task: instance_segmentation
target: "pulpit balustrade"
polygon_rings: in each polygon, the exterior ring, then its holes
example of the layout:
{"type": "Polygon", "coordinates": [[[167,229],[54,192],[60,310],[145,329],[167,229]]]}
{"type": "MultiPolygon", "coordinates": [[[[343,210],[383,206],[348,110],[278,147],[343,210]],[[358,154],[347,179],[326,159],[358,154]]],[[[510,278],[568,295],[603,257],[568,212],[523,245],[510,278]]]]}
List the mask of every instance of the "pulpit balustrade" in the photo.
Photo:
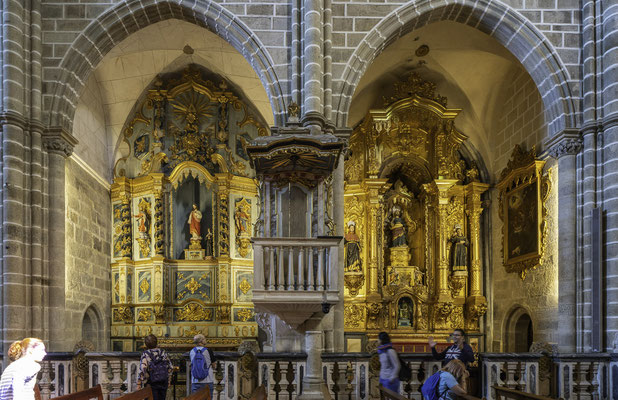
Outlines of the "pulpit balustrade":
{"type": "MultiPolygon", "coordinates": [[[[497,399],[493,385],[553,398],[574,399],[614,399],[618,394],[611,389],[618,380],[618,355],[602,353],[543,356],[529,353],[511,354],[485,353],[479,356],[481,396],[489,400],[497,399]]],[[[136,390],[136,381],[139,362],[139,353],[87,353],[84,357],[66,353],[50,353],[43,362],[39,378],[42,399],[45,400],[101,384],[105,400],[110,400],[136,390]]],[[[306,355],[302,353],[283,354],[258,353],[252,371],[246,371],[239,354],[234,352],[216,353],[220,360],[215,371],[215,382],[214,399],[227,400],[248,398],[257,385],[263,385],[270,399],[295,399],[302,391],[302,379],[306,363],[306,355]],[[250,388],[245,381],[248,376],[254,377],[250,388]]],[[[325,353],[322,357],[324,379],[333,399],[371,400],[380,398],[378,389],[379,371],[379,362],[376,354],[362,353],[325,353]]],[[[429,354],[402,354],[402,358],[411,367],[412,375],[410,381],[401,383],[400,392],[407,399],[421,399],[420,387],[426,378],[439,369],[441,363],[434,361],[429,354]]],[[[184,398],[189,388],[186,372],[190,370],[188,357],[184,356],[174,362],[181,369],[176,387],[170,389],[169,398],[173,398],[174,388],[177,399],[184,398]]]]}

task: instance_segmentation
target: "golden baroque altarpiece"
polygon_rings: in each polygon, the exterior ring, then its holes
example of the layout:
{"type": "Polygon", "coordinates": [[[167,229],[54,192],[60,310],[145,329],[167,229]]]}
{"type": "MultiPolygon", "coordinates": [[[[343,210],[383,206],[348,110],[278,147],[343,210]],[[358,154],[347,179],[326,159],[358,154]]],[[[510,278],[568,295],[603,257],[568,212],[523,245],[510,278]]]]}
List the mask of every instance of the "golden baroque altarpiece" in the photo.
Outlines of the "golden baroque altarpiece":
{"type": "Polygon", "coordinates": [[[447,108],[447,99],[435,94],[435,85],[412,74],[409,79],[396,85],[393,96],[385,98],[384,109],[370,110],[362,122],[354,129],[349,141],[349,155],[345,165],[344,241],[345,251],[345,301],[344,320],[346,332],[355,332],[373,338],[382,330],[389,331],[394,342],[426,342],[427,337],[445,338],[454,328],[463,328],[474,334],[480,334],[479,319],[487,310],[487,302],[482,291],[482,282],[480,218],[483,208],[481,197],[490,185],[479,182],[479,171],[474,162],[466,161],[460,156],[460,149],[467,137],[455,128],[454,120],[460,110],[447,108]]]}
{"type": "Polygon", "coordinates": [[[212,347],[235,347],[245,339],[258,337],[252,302],[253,257],[250,239],[259,204],[258,191],[246,150],[246,144],[255,138],[267,134],[266,125],[255,110],[224,80],[193,65],[180,72],[157,77],[138,102],[123,129],[124,156],[116,162],[112,187],[113,233],[112,264],[112,344],[114,350],[133,351],[146,334],[156,334],[164,346],[187,346],[196,333],[204,333],[212,347]]]}

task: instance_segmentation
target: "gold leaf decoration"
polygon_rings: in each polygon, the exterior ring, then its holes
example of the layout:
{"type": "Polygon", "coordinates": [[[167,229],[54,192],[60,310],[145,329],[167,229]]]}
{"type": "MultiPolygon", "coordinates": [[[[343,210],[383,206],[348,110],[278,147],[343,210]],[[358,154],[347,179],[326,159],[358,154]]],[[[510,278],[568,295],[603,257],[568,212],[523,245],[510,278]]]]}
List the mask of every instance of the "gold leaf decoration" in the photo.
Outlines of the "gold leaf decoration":
{"type": "Polygon", "coordinates": [[[212,310],[207,308],[203,307],[196,303],[191,303],[186,305],[181,309],[176,310],[176,319],[179,321],[204,321],[212,319],[212,310]]]}
{"type": "Polygon", "coordinates": [[[144,294],[149,290],[150,286],[150,285],[147,279],[145,278],[143,278],[140,283],[140,289],[143,294],[144,294]]]}
{"type": "Polygon", "coordinates": [[[186,284],[185,283],[185,287],[192,293],[190,294],[194,294],[202,285],[198,282],[192,277],[191,277],[190,281],[186,284]]]}
{"type": "Polygon", "coordinates": [[[247,280],[246,278],[243,278],[239,285],[239,288],[243,294],[247,294],[247,292],[251,289],[251,285],[247,280]]]}

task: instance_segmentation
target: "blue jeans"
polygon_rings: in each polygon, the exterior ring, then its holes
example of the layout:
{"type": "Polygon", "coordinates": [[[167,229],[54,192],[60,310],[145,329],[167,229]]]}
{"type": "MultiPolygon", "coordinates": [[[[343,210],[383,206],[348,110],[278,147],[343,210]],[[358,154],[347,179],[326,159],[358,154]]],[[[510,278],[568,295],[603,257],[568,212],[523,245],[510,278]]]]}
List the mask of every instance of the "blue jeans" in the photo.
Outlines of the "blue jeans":
{"type": "Polygon", "coordinates": [[[398,394],[399,394],[399,391],[400,381],[397,379],[391,382],[388,380],[380,378],[379,383],[384,387],[398,394]]]}
{"type": "Polygon", "coordinates": [[[197,391],[201,389],[207,385],[209,386],[211,398],[212,398],[213,394],[213,390],[214,384],[211,382],[207,382],[209,383],[192,383],[191,386],[191,393],[195,393],[197,391]]]}

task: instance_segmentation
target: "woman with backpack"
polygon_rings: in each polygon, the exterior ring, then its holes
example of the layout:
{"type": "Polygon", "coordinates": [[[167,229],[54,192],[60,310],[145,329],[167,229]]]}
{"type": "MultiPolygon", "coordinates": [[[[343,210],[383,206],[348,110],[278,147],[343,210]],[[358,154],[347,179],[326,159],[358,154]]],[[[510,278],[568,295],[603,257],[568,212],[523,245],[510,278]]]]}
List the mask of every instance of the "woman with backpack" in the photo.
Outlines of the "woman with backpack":
{"type": "Polygon", "coordinates": [[[201,334],[194,335],[194,343],[196,346],[190,351],[191,369],[191,394],[201,389],[206,386],[210,388],[211,399],[213,394],[214,380],[214,375],[213,371],[215,366],[216,359],[213,352],[208,348],[206,346],[206,340],[205,336],[201,334]]]}
{"type": "Polygon", "coordinates": [[[378,343],[379,341],[378,351],[380,363],[380,380],[379,378],[380,385],[396,393],[399,393],[400,380],[399,379],[399,371],[401,367],[397,353],[393,348],[389,335],[385,332],[380,332],[378,336],[378,343]]]}
{"type": "Polygon", "coordinates": [[[459,397],[468,398],[467,394],[463,387],[463,383],[468,376],[468,372],[463,362],[457,359],[453,359],[439,371],[427,379],[421,388],[422,394],[425,400],[454,400],[459,397]]]}
{"type": "Polygon", "coordinates": [[[150,334],[144,338],[144,343],[147,349],[142,353],[137,381],[137,390],[141,389],[148,384],[151,387],[154,400],[165,400],[167,389],[170,384],[172,375],[173,367],[171,362],[166,352],[157,347],[158,341],[155,335],[150,334]]]}

